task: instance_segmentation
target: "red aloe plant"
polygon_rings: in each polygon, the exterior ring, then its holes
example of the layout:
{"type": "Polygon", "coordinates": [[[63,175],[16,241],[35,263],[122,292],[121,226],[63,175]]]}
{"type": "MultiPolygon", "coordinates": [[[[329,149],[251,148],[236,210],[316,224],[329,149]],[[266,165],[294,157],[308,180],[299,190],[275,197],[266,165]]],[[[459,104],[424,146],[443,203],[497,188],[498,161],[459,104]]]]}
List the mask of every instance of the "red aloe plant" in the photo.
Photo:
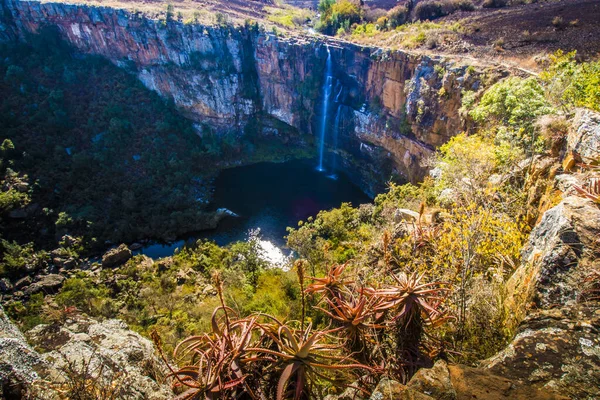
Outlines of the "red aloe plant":
{"type": "Polygon", "coordinates": [[[278,372],[279,377],[275,394],[277,400],[292,398],[296,400],[311,398],[318,380],[336,381],[336,379],[328,375],[326,371],[349,371],[358,369],[371,370],[371,368],[352,359],[339,354],[340,346],[325,343],[325,338],[336,330],[313,331],[312,324],[308,324],[306,330],[294,329],[273,317],[269,317],[275,323],[262,325],[264,335],[269,338],[273,346],[266,346],[247,348],[246,350],[257,355],[253,360],[260,359],[270,361],[270,368],[278,372]]]}
{"type": "Polygon", "coordinates": [[[331,266],[328,271],[325,277],[322,278],[312,277],[313,283],[306,288],[306,293],[317,293],[332,297],[340,297],[343,293],[347,291],[347,286],[353,282],[343,280],[341,276],[348,264],[345,264],[340,264],[331,266]]]}

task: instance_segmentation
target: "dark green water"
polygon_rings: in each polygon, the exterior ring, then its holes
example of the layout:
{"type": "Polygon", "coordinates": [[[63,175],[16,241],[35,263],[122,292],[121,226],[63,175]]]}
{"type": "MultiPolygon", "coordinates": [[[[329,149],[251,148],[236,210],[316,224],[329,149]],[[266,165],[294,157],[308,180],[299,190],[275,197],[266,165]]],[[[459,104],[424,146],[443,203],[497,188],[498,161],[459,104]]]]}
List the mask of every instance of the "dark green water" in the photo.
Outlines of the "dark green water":
{"type": "MultiPolygon", "coordinates": [[[[355,205],[371,202],[370,198],[365,194],[343,174],[338,172],[336,178],[331,178],[327,172],[319,172],[316,168],[317,160],[295,160],[282,163],[263,163],[228,169],[221,172],[215,183],[216,189],[212,204],[216,208],[228,208],[240,217],[230,217],[222,221],[217,230],[201,232],[186,239],[191,242],[201,238],[210,239],[221,245],[247,239],[250,231],[260,229],[260,239],[282,249],[285,245],[286,226],[296,227],[298,222],[316,214],[320,211],[338,207],[344,202],[349,202],[355,205]]],[[[171,255],[176,248],[184,245],[185,239],[169,245],[154,244],[146,247],[142,252],[150,257],[157,258],[171,255]]]]}

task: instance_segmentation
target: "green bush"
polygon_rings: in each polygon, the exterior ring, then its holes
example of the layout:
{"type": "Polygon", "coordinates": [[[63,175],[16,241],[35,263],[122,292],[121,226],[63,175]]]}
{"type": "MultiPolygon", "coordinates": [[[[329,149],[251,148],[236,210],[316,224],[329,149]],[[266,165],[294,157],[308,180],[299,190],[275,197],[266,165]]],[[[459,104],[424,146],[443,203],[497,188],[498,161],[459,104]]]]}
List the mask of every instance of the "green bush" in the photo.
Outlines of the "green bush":
{"type": "Polygon", "coordinates": [[[408,22],[409,12],[408,8],[403,5],[398,5],[390,10],[387,14],[388,22],[387,20],[388,28],[393,29],[408,22]]]}
{"type": "Polygon", "coordinates": [[[551,58],[550,65],[541,73],[541,78],[552,102],[564,109],[572,107],[586,107],[600,112],[600,61],[581,63],[575,62],[576,52],[566,53],[558,50],[551,58]]]}
{"type": "Polygon", "coordinates": [[[362,21],[362,9],[356,4],[348,0],[321,0],[318,7],[321,14],[321,18],[317,28],[320,31],[328,35],[334,35],[342,28],[345,33],[349,31],[351,25],[359,23],[362,21]]]}
{"type": "Polygon", "coordinates": [[[537,133],[535,127],[536,120],[541,116],[551,114],[554,110],[546,98],[544,90],[538,79],[534,77],[524,79],[516,77],[511,77],[495,84],[486,91],[479,104],[468,113],[474,120],[484,126],[494,129],[498,139],[504,139],[521,148],[530,151],[538,151],[544,148],[543,142],[537,133]]]}

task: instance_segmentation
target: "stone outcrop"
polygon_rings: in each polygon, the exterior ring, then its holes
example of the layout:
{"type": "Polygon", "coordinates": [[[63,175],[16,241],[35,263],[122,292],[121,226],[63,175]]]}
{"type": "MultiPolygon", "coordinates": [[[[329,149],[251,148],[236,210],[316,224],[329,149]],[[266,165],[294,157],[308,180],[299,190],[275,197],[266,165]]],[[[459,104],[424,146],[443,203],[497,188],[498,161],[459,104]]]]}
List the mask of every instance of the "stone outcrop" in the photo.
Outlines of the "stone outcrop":
{"type": "Polygon", "coordinates": [[[540,309],[547,309],[557,306],[574,305],[580,296],[584,279],[600,258],[600,244],[597,239],[600,235],[600,209],[592,201],[572,195],[563,200],[560,204],[546,212],[541,221],[532,232],[523,254],[523,265],[513,274],[508,283],[508,295],[507,306],[517,323],[523,319],[531,304],[540,309]]]}
{"type": "Polygon", "coordinates": [[[523,382],[533,387],[544,387],[574,399],[600,398],[600,341],[598,333],[600,329],[600,308],[578,305],[534,312],[521,323],[516,336],[507,348],[484,363],[484,366],[494,373],[523,382]]]}
{"type": "Polygon", "coordinates": [[[121,244],[121,245],[108,251],[103,255],[102,260],[102,268],[111,268],[119,266],[125,263],[132,258],[132,253],[130,249],[125,244],[121,244]]]}
{"type": "Polygon", "coordinates": [[[43,384],[43,377],[56,371],[42,356],[31,348],[20,331],[8,318],[0,305],[0,398],[8,399],[35,398],[51,399],[55,392],[43,384]],[[37,397],[44,391],[47,397],[37,397]]]}
{"type": "Polygon", "coordinates": [[[43,352],[42,357],[60,371],[59,376],[49,378],[60,383],[61,379],[71,379],[84,371],[92,377],[98,387],[110,388],[112,394],[121,399],[134,400],[162,400],[172,398],[173,395],[168,385],[161,383],[165,373],[163,364],[156,355],[152,342],[131,331],[124,322],[117,320],[108,320],[101,322],[77,316],[63,325],[40,325],[27,332],[27,337],[33,346],[43,352]]]}
{"type": "Polygon", "coordinates": [[[27,332],[27,340],[17,327],[7,318],[0,305],[0,398],[9,399],[23,399],[58,400],[70,395],[86,395],[72,392],[81,390],[82,386],[75,386],[87,378],[85,386],[94,389],[96,394],[101,393],[112,398],[131,400],[160,400],[171,399],[173,395],[168,385],[162,383],[165,374],[164,365],[156,355],[153,343],[127,328],[126,324],[118,320],[109,320],[100,322],[77,315],[62,324],[40,325],[27,332]]]}
{"type": "MultiPolygon", "coordinates": [[[[513,326],[517,326],[517,334],[505,350],[482,363],[482,367],[507,378],[526,383],[532,387],[553,391],[575,399],[597,398],[600,394],[600,341],[597,336],[600,329],[600,303],[587,301],[585,281],[592,271],[600,268],[600,208],[588,199],[568,195],[559,204],[546,212],[541,221],[532,232],[528,243],[523,252],[522,264],[509,280],[506,304],[507,314],[512,317],[513,326]]],[[[564,186],[565,178],[559,178],[556,185],[564,186]]]]}
{"type": "Polygon", "coordinates": [[[575,153],[576,156],[586,163],[591,163],[600,160],[600,113],[587,109],[578,109],[572,123],[572,126],[567,138],[568,146],[569,150],[575,153]]]}
{"type": "Polygon", "coordinates": [[[29,296],[41,292],[45,294],[52,294],[56,293],[63,284],[65,280],[64,276],[56,274],[49,274],[47,275],[41,275],[38,280],[27,287],[24,291],[25,295],[29,296]]]}
{"type": "Polygon", "coordinates": [[[463,91],[478,90],[500,76],[497,72],[487,74],[443,58],[358,46],[347,42],[318,40],[314,37],[282,37],[256,27],[206,26],[148,19],[140,14],[104,7],[31,1],[2,0],[4,9],[22,39],[29,32],[37,32],[46,24],[55,25],[64,38],[82,53],[102,55],[136,75],[148,87],[175,103],[184,115],[196,121],[200,134],[208,129],[219,132],[231,131],[241,134],[249,129],[260,135],[290,135],[298,144],[315,143],[320,120],[325,63],[328,45],[333,59],[333,97],[328,114],[328,143],[333,143],[332,132],[339,132],[339,150],[346,162],[360,163],[363,176],[357,177],[366,188],[374,181],[386,182],[392,175],[415,182],[424,176],[427,169],[424,163],[436,147],[463,129],[459,111],[463,91]]]}
{"type": "Polygon", "coordinates": [[[492,400],[515,399],[540,400],[562,400],[567,398],[547,390],[532,387],[528,384],[480,369],[459,365],[447,365],[445,361],[438,361],[432,369],[420,369],[406,385],[385,378],[381,380],[369,400],[401,399],[406,400],[456,400],[479,399],[492,400]]]}

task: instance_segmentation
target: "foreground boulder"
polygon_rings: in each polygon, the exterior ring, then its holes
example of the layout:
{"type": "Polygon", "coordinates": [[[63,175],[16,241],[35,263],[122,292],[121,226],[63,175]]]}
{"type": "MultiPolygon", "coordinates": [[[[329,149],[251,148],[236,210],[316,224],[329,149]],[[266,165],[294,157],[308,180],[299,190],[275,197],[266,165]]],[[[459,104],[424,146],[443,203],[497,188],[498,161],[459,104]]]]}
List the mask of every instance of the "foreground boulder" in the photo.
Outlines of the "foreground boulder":
{"type": "Polygon", "coordinates": [[[573,120],[572,126],[567,139],[569,151],[573,152],[576,157],[587,163],[600,159],[600,113],[587,109],[577,109],[576,115],[573,120]]]}
{"type": "Polygon", "coordinates": [[[580,399],[600,398],[600,338],[598,334],[600,330],[600,307],[589,304],[538,311],[527,317],[520,325],[516,336],[506,349],[482,364],[493,373],[526,383],[532,387],[543,387],[569,396],[569,398],[580,399]]]}
{"type": "Polygon", "coordinates": [[[554,391],[574,399],[585,399],[600,398],[600,303],[587,301],[585,283],[592,271],[600,269],[600,208],[590,200],[571,195],[545,213],[540,223],[532,232],[528,243],[523,252],[522,264],[508,281],[506,307],[508,315],[512,316],[512,326],[517,327],[517,334],[506,349],[483,363],[483,367],[497,374],[526,383],[530,386],[554,391]]]}
{"type": "Polygon", "coordinates": [[[57,292],[63,284],[66,278],[64,276],[56,274],[50,274],[41,276],[38,281],[33,283],[27,287],[24,291],[25,294],[29,296],[41,292],[45,294],[53,294],[57,292]]]}
{"type": "Polygon", "coordinates": [[[110,250],[103,255],[102,260],[102,268],[111,268],[119,266],[125,263],[132,258],[132,251],[124,244],[122,244],[116,248],[110,250]]]}
{"type": "Polygon", "coordinates": [[[583,288],[582,284],[591,271],[597,267],[600,259],[600,208],[591,201],[580,197],[572,196],[566,198],[558,205],[545,213],[540,223],[532,232],[528,243],[524,250],[522,263],[507,283],[508,293],[506,306],[512,316],[514,325],[522,321],[529,312],[532,305],[539,309],[548,309],[558,306],[572,305],[576,304],[583,288]]]}
{"type": "Polygon", "coordinates": [[[8,318],[0,305],[0,399],[24,399],[29,398],[54,399],[57,393],[51,388],[44,384],[43,377],[56,373],[55,369],[38,353],[29,346],[21,332],[8,318]]]}
{"type": "Polygon", "coordinates": [[[117,320],[108,320],[100,322],[83,317],[76,317],[61,325],[40,325],[27,332],[27,337],[33,346],[43,352],[43,359],[55,366],[61,373],[57,380],[66,382],[60,389],[65,390],[73,390],[73,382],[77,382],[87,375],[97,389],[104,390],[115,398],[131,400],[156,400],[171,399],[173,395],[168,385],[163,384],[164,366],[155,353],[152,342],[131,331],[124,322],[117,320]]]}
{"type": "Polygon", "coordinates": [[[473,399],[492,400],[519,399],[534,400],[562,400],[567,398],[544,389],[539,389],[522,382],[499,375],[494,374],[487,370],[459,365],[449,365],[444,361],[438,361],[433,368],[419,370],[406,385],[386,378],[382,379],[373,393],[369,400],[385,400],[389,399],[400,400],[469,400],[473,399]]]}

